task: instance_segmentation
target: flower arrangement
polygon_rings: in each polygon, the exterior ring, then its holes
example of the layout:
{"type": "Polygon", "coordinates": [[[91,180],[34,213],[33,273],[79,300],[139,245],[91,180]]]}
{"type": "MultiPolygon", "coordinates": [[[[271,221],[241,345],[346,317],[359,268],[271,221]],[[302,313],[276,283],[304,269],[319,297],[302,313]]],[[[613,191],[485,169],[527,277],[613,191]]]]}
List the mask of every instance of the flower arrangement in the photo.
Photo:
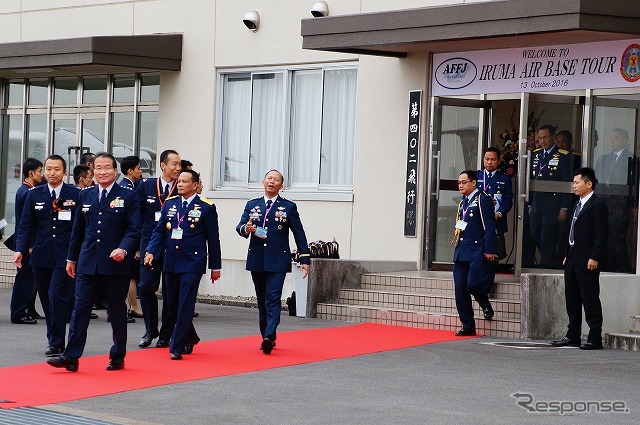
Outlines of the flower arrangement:
{"type": "MultiPolygon", "coordinates": [[[[511,177],[517,175],[518,165],[520,132],[518,127],[515,122],[516,109],[515,106],[510,119],[511,130],[505,129],[505,133],[499,133],[497,146],[502,152],[497,170],[511,177]]],[[[527,136],[527,150],[531,151],[536,148],[536,130],[546,110],[545,108],[539,115],[535,115],[535,109],[528,115],[527,136]]]]}

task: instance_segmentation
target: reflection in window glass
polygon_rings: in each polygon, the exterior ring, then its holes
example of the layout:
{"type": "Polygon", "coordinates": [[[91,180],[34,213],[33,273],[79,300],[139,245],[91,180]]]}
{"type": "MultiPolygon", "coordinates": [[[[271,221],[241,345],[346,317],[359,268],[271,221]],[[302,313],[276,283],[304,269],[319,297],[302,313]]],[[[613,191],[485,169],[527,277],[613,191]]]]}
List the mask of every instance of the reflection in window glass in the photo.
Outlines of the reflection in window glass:
{"type": "MultiPolygon", "coordinates": [[[[81,144],[83,148],[87,148],[89,148],[89,152],[95,153],[107,150],[106,149],[105,144],[105,120],[102,118],[92,119],[82,119],[82,139],[81,144]]],[[[82,150],[86,153],[86,149],[82,150]]]]}
{"type": "Polygon", "coordinates": [[[223,164],[223,181],[229,185],[239,185],[246,184],[248,167],[247,160],[247,155],[250,137],[251,91],[251,74],[246,74],[224,75],[222,92],[223,96],[221,137],[223,164]]]}
{"type": "Polygon", "coordinates": [[[141,78],[141,102],[159,102],[159,89],[160,79],[159,75],[143,75],[141,78]]]}
{"type": "Polygon", "coordinates": [[[10,82],[7,89],[8,91],[8,106],[10,107],[14,106],[19,107],[23,106],[24,86],[24,82],[10,82]]]}
{"type": "Polygon", "coordinates": [[[135,80],[134,76],[129,76],[123,77],[119,76],[114,78],[113,89],[113,103],[127,103],[131,104],[134,100],[134,94],[135,80]]]}
{"type": "Polygon", "coordinates": [[[77,105],[77,90],[78,82],[76,78],[65,78],[63,79],[56,79],[54,82],[54,104],[59,105],[77,105]]]}
{"type": "Polygon", "coordinates": [[[28,104],[36,106],[46,106],[48,101],[48,80],[29,80],[29,85],[28,104]]]}
{"type": "Polygon", "coordinates": [[[33,114],[28,115],[27,128],[27,156],[36,158],[42,161],[46,156],[46,125],[47,123],[46,114],[33,114]]]}
{"type": "Polygon", "coordinates": [[[133,155],[133,139],[134,135],[133,128],[133,120],[134,116],[132,111],[130,112],[122,112],[112,113],[111,128],[111,136],[113,153],[118,161],[126,156],[133,155]]]}
{"type": "Polygon", "coordinates": [[[139,118],[138,122],[139,130],[139,152],[140,162],[144,177],[156,176],[155,163],[156,165],[157,147],[158,112],[152,111],[139,112],[139,118]]]}
{"type": "Polygon", "coordinates": [[[107,76],[101,76],[99,77],[87,77],[83,79],[83,104],[95,104],[104,105],[106,104],[107,80],[107,76]]]}
{"type": "Polygon", "coordinates": [[[76,119],[61,119],[53,121],[53,154],[61,155],[64,159],[69,157],[69,147],[77,146],[76,127],[76,119]]]}
{"type": "Polygon", "coordinates": [[[4,195],[4,216],[9,224],[4,231],[5,236],[15,232],[15,195],[16,191],[20,186],[22,180],[21,171],[22,119],[22,115],[7,115],[5,119],[5,123],[3,139],[7,141],[6,149],[7,155],[2,157],[1,167],[5,184],[1,191],[4,195]]]}

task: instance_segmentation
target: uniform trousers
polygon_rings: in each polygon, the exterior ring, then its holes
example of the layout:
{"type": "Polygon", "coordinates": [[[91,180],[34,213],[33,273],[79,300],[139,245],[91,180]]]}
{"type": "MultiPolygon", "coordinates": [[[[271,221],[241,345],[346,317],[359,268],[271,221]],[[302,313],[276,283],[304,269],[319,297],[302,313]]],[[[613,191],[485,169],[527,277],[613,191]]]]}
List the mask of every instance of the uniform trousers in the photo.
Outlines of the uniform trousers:
{"type": "Polygon", "coordinates": [[[152,335],[159,335],[159,339],[169,341],[173,332],[175,324],[175,316],[171,314],[167,304],[165,276],[162,272],[162,262],[154,262],[154,266],[151,270],[145,266],[140,267],[140,278],[138,283],[139,299],[143,314],[146,330],[152,335]],[[162,325],[158,332],[158,299],[156,293],[160,285],[162,281],[162,287],[161,291],[162,297],[162,325]]]}
{"type": "Polygon", "coordinates": [[[261,334],[263,338],[268,338],[272,341],[276,341],[276,329],[280,322],[282,292],[286,273],[284,272],[258,272],[252,271],[251,274],[256,293],[259,312],[259,326],[261,334]]]}
{"type": "Polygon", "coordinates": [[[599,296],[600,290],[599,281],[600,269],[590,270],[576,267],[572,250],[569,248],[566,259],[564,275],[565,279],[565,287],[566,307],[569,320],[568,330],[566,336],[573,341],[581,339],[582,313],[582,309],[584,304],[585,318],[590,329],[587,340],[597,344],[602,344],[602,327],[603,319],[601,302],[599,296]]]}
{"type": "Polygon", "coordinates": [[[34,277],[32,269],[29,264],[30,258],[30,254],[24,254],[22,260],[22,267],[17,270],[12,291],[10,306],[10,315],[12,321],[17,321],[26,316],[26,313],[31,303],[32,295],[34,287],[34,277]]]}
{"type": "Polygon", "coordinates": [[[78,273],[76,279],[76,288],[74,309],[72,315],[67,346],[64,352],[65,357],[80,358],[85,346],[92,308],[98,288],[103,288],[107,299],[114,343],[110,350],[110,359],[123,360],[126,354],[127,328],[127,307],[125,302],[128,291],[130,279],[129,275],[105,275],[101,274],[91,275],[78,273]]]}
{"type": "Polygon", "coordinates": [[[32,267],[35,280],[41,302],[43,307],[47,331],[48,346],[63,349],[65,345],[66,324],[71,315],[74,303],[75,279],[69,277],[64,267],[47,268],[43,267],[32,267]]]}
{"type": "Polygon", "coordinates": [[[537,212],[531,214],[530,219],[531,236],[533,237],[541,255],[539,266],[543,268],[555,268],[559,266],[557,251],[557,246],[559,231],[558,212],[537,212]]]}
{"type": "Polygon", "coordinates": [[[455,286],[455,294],[456,306],[463,329],[475,329],[475,323],[471,294],[483,309],[491,304],[485,291],[484,283],[489,261],[482,259],[483,260],[465,261],[455,260],[453,270],[455,286]]]}
{"type": "Polygon", "coordinates": [[[185,343],[196,343],[200,340],[193,325],[193,316],[199,285],[202,277],[202,273],[169,273],[165,272],[166,284],[166,291],[168,307],[171,314],[176,320],[170,344],[170,352],[183,354],[185,343]]]}

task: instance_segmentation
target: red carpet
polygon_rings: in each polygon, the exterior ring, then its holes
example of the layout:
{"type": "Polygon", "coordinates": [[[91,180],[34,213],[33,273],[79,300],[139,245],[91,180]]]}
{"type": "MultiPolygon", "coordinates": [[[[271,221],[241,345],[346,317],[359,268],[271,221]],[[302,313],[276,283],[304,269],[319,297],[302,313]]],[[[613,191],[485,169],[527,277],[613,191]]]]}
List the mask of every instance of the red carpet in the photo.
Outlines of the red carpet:
{"type": "Polygon", "coordinates": [[[44,362],[30,365],[0,368],[0,408],[13,408],[57,403],[139,389],[189,381],[230,375],[379,352],[459,339],[452,331],[427,330],[367,323],[350,326],[283,332],[278,335],[277,346],[271,355],[265,355],[259,350],[260,338],[255,336],[202,342],[195,347],[193,354],[184,356],[183,361],[171,361],[168,350],[151,348],[132,351],[126,355],[126,368],[122,371],[109,372],[105,370],[108,359],[106,355],[80,358],[79,372],[73,373],[51,367],[44,362]]]}

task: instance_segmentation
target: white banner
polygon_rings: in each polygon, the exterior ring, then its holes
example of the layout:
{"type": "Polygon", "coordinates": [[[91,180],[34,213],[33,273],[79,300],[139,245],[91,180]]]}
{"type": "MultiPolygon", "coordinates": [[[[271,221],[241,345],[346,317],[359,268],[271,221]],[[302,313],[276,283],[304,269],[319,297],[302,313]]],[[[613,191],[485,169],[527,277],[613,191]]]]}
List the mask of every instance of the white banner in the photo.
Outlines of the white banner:
{"type": "Polygon", "coordinates": [[[615,41],[555,46],[532,47],[439,54],[433,55],[432,95],[436,96],[493,93],[539,92],[596,88],[611,88],[640,87],[640,40],[615,41]]]}

